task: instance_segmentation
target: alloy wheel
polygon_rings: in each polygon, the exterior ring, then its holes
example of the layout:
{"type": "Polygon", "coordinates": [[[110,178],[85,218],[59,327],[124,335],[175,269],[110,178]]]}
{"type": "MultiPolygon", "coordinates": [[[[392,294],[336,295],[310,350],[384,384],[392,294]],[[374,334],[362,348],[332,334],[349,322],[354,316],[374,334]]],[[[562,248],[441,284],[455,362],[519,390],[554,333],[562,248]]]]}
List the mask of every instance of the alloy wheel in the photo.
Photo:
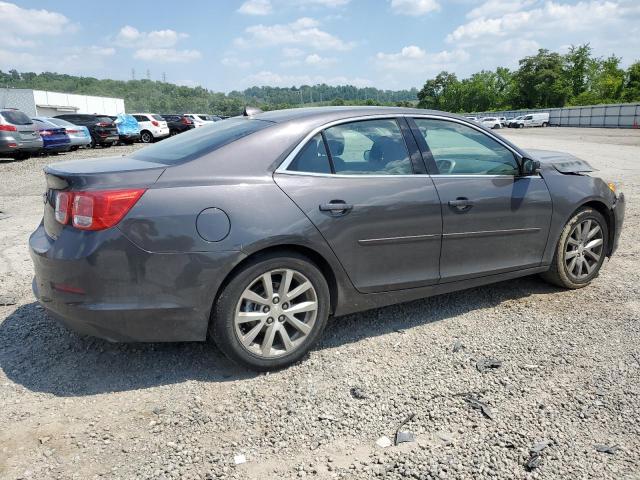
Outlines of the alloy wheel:
{"type": "Polygon", "coordinates": [[[237,337],[243,348],[252,354],[264,358],[271,358],[289,354],[298,349],[305,341],[312,330],[316,320],[318,311],[318,295],[313,285],[305,275],[293,269],[279,269],[267,272],[254,279],[243,292],[237,304],[234,319],[234,329],[237,337]]]}
{"type": "Polygon", "coordinates": [[[565,264],[568,274],[575,279],[579,280],[583,280],[591,275],[598,266],[602,256],[604,243],[603,235],[603,231],[599,223],[592,219],[587,219],[574,226],[568,238],[565,250],[565,264]]]}

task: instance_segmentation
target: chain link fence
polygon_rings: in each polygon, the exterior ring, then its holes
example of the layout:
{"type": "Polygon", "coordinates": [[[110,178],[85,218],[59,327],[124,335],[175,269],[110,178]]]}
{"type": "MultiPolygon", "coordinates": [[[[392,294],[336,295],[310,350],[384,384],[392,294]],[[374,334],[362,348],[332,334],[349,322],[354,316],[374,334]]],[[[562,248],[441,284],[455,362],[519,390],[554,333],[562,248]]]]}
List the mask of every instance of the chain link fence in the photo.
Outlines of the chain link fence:
{"type": "Polygon", "coordinates": [[[549,112],[549,122],[551,126],[574,127],[624,128],[640,128],[640,103],[617,104],[571,107],[543,109],[505,110],[501,111],[468,113],[463,115],[480,117],[489,116],[503,116],[509,119],[518,116],[533,113],[549,112]]]}

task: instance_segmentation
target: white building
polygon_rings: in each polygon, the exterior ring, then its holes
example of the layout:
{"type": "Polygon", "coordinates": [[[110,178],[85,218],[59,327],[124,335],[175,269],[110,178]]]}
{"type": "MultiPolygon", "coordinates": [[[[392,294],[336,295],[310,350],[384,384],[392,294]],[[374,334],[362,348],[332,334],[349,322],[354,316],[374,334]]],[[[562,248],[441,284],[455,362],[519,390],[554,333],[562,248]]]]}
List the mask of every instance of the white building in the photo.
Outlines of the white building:
{"type": "Polygon", "coordinates": [[[0,108],[16,108],[22,111],[30,117],[41,116],[54,116],[69,113],[115,115],[125,112],[124,99],[52,92],[39,90],[25,89],[0,88],[0,108]]]}

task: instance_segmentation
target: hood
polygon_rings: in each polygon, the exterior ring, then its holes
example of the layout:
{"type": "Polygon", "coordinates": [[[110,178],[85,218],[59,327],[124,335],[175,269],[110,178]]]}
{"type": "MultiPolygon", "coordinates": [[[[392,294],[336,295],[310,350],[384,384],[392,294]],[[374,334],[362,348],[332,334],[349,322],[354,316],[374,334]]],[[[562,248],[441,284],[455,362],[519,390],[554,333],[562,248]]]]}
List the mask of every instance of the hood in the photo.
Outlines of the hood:
{"type": "Polygon", "coordinates": [[[552,166],[561,173],[579,173],[596,171],[588,162],[565,152],[551,151],[547,150],[529,149],[527,151],[532,159],[538,160],[543,164],[552,166]]]}

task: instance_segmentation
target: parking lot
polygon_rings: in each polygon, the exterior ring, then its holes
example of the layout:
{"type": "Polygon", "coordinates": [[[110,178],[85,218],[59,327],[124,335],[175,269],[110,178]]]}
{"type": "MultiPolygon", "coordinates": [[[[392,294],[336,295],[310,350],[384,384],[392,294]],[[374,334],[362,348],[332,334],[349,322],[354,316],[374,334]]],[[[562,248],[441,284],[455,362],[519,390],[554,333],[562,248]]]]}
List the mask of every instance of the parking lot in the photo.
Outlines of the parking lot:
{"type": "Polygon", "coordinates": [[[19,161],[0,160],[0,479],[175,478],[196,479],[341,478],[640,478],[640,246],[635,237],[640,227],[640,130],[539,128],[499,131],[521,147],[567,151],[590,162],[604,179],[622,182],[627,201],[626,221],[619,249],[590,287],[566,292],[531,277],[357,314],[331,321],[324,340],[303,362],[280,372],[257,375],[234,366],[211,344],[114,344],[73,334],[45,316],[31,294],[32,268],[26,241],[42,217],[43,165],[72,158],[125,154],[141,145],[90,150],[19,161]],[[384,435],[393,441],[400,424],[416,437],[414,441],[384,448],[376,444],[384,435]],[[493,368],[480,368],[484,359],[494,359],[493,368]]]}

